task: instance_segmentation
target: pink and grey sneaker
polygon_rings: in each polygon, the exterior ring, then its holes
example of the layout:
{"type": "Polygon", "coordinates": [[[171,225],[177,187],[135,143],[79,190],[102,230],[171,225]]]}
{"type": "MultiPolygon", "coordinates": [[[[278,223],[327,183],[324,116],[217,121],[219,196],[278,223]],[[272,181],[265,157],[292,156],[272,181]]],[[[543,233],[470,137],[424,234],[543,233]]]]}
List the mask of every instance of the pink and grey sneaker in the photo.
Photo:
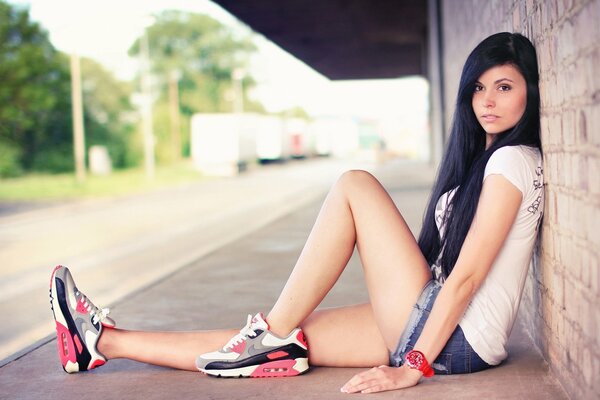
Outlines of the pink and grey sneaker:
{"type": "Polygon", "coordinates": [[[262,314],[257,314],[253,317],[249,314],[246,326],[224,346],[221,350],[201,355],[196,359],[196,366],[199,371],[209,375],[221,377],[279,377],[300,375],[308,370],[308,346],[301,328],[296,328],[286,337],[282,338],[269,331],[269,327],[262,314]]]}
{"type": "Polygon", "coordinates": [[[107,316],[109,310],[96,307],[85,295],[78,290],[67,267],[58,265],[53,271],[50,283],[50,299],[56,325],[58,350],[58,354],[64,370],[69,373],[90,370],[104,364],[107,360],[97,349],[96,345],[104,327],[115,327],[115,322],[107,316]]]}

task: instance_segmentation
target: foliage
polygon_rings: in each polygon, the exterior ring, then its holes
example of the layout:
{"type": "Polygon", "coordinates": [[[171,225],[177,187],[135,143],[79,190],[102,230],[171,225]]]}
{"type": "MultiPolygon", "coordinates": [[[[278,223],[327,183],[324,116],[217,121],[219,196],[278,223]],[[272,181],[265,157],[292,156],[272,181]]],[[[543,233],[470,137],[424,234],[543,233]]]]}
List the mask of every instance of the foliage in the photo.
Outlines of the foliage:
{"type": "MultiPolygon", "coordinates": [[[[0,0],[0,92],[0,177],[14,176],[26,171],[66,172],[73,170],[71,87],[69,57],[55,50],[43,29],[29,19],[28,10],[13,7],[0,0]]],[[[140,157],[133,139],[135,117],[129,99],[132,89],[128,84],[118,81],[95,61],[83,59],[82,64],[82,82],[84,102],[84,122],[87,147],[96,144],[107,146],[116,168],[134,165],[140,157]]]]}
{"type": "MultiPolygon", "coordinates": [[[[45,30],[30,19],[28,10],[10,5],[4,0],[0,0],[0,111],[0,177],[15,176],[27,171],[67,172],[73,169],[71,90],[69,56],[54,49],[45,30]]],[[[180,122],[183,154],[189,154],[189,124],[192,114],[199,112],[228,112],[233,110],[233,70],[247,68],[249,56],[256,50],[249,36],[241,37],[219,22],[205,15],[173,11],[168,11],[157,16],[155,23],[147,29],[152,62],[153,90],[155,94],[154,119],[154,131],[157,138],[157,154],[159,161],[170,161],[178,158],[172,142],[167,79],[175,71],[178,75],[180,122]]],[[[129,83],[118,81],[98,63],[88,59],[81,59],[85,139],[86,146],[106,145],[115,168],[137,165],[141,158],[141,136],[137,131],[138,115],[130,103],[131,94],[137,89],[129,83]]],[[[262,105],[247,98],[244,93],[256,83],[247,75],[242,78],[245,111],[264,112],[262,105]]],[[[139,38],[130,49],[130,55],[139,55],[139,38]]]]}
{"type": "MultiPolygon", "coordinates": [[[[157,139],[157,159],[167,161],[173,157],[168,106],[168,77],[174,73],[178,73],[179,103],[184,154],[189,147],[189,121],[192,115],[198,112],[231,112],[233,108],[232,97],[233,93],[232,74],[236,68],[247,69],[249,56],[257,49],[249,37],[239,38],[226,26],[206,15],[174,11],[166,11],[157,16],[154,24],[146,29],[153,79],[156,85],[153,89],[157,94],[157,100],[154,106],[154,132],[157,139]]],[[[264,112],[262,105],[244,97],[244,106],[247,111],[264,112]]],[[[140,57],[140,38],[131,46],[130,55],[140,57]]],[[[241,81],[245,90],[256,83],[247,74],[241,81]]]]}
{"type": "Polygon", "coordinates": [[[294,118],[301,118],[306,120],[310,120],[310,116],[309,115],[303,108],[299,107],[295,107],[290,109],[279,112],[278,114],[283,117],[294,118]]]}
{"type": "Polygon", "coordinates": [[[119,81],[98,63],[90,59],[81,59],[82,88],[84,104],[86,147],[94,145],[103,145],[107,147],[114,167],[121,168],[137,164],[140,157],[133,134],[135,133],[135,123],[138,117],[130,101],[132,88],[129,83],[119,81]]]}
{"type": "Polygon", "coordinates": [[[70,98],[68,94],[68,76],[64,62],[49,42],[46,32],[36,23],[29,20],[28,11],[14,8],[0,0],[0,83],[0,127],[0,141],[4,154],[10,154],[11,161],[4,160],[5,165],[2,171],[11,171],[8,175],[16,173],[22,169],[44,168],[48,161],[62,169],[70,154],[54,148],[53,144],[61,144],[68,140],[71,130],[70,119],[65,119],[62,115],[70,115],[70,98]],[[40,156],[41,149],[53,150],[48,158],[40,156]]]}
{"type": "Polygon", "coordinates": [[[18,147],[4,140],[0,141],[0,177],[12,177],[20,175],[22,172],[19,161],[21,156],[21,153],[18,147]]]}

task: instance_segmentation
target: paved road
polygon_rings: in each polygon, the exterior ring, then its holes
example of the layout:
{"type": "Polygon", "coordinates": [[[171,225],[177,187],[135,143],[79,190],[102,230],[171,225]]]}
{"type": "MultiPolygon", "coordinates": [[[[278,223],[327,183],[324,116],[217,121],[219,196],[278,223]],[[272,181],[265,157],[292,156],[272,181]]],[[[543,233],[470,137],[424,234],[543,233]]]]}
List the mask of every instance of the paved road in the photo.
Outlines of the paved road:
{"type": "Polygon", "coordinates": [[[331,160],[313,160],[257,168],[235,178],[205,180],[147,194],[115,199],[85,201],[16,213],[0,215],[0,312],[4,316],[0,334],[0,360],[50,334],[53,330],[47,290],[51,268],[58,263],[70,266],[80,284],[98,305],[108,305],[128,294],[150,284],[208,253],[253,231],[321,196],[342,171],[356,165],[346,162],[331,160]]]}
{"type": "MultiPolygon", "coordinates": [[[[246,314],[261,311],[267,312],[280,291],[303,245],[319,207],[319,199],[193,262],[155,284],[117,302],[112,313],[120,327],[128,329],[163,330],[192,330],[242,326],[246,314]]],[[[291,379],[239,380],[212,379],[197,373],[172,370],[124,359],[111,360],[105,367],[86,374],[68,375],[62,372],[56,353],[56,340],[50,340],[15,361],[0,367],[0,398],[13,400],[82,398],[104,400],[107,396],[122,399],[178,399],[197,398],[217,400],[242,399],[350,399],[338,391],[345,381],[365,368],[334,368],[314,367],[308,374],[291,379]]],[[[518,319],[508,344],[510,357],[500,367],[473,374],[434,377],[407,391],[394,391],[368,396],[368,399],[441,398],[474,400],[489,399],[566,400],[567,397],[518,319]]],[[[385,185],[415,234],[418,230],[429,190],[423,165],[392,165],[376,169],[375,174],[385,185]]],[[[324,301],[323,306],[336,306],[364,302],[368,297],[359,257],[355,254],[346,270],[324,301]]]]}

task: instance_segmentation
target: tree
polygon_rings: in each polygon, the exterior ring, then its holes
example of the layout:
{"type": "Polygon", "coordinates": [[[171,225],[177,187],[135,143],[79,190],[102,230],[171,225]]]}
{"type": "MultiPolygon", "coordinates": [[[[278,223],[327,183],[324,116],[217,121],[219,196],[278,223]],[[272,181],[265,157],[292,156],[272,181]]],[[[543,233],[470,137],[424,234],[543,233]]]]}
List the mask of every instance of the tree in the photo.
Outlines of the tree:
{"type": "Polygon", "coordinates": [[[68,148],[71,132],[71,120],[63,115],[70,115],[69,76],[65,61],[53,47],[49,41],[46,33],[37,23],[30,21],[28,11],[12,7],[0,0],[0,83],[0,156],[5,157],[0,168],[0,176],[13,175],[17,174],[23,169],[31,169],[50,166],[60,170],[72,165],[72,151],[68,148]],[[49,146],[52,151],[40,156],[40,150],[49,146]]]}
{"type": "Polygon", "coordinates": [[[84,108],[84,117],[86,140],[86,148],[95,145],[103,145],[107,147],[114,167],[121,168],[137,164],[140,156],[133,139],[137,117],[130,101],[132,87],[129,83],[119,81],[100,64],[85,57],[82,61],[82,85],[84,108]]]}
{"type": "MultiPolygon", "coordinates": [[[[179,105],[183,118],[181,126],[186,128],[184,146],[189,146],[189,120],[195,112],[232,112],[231,97],[227,95],[232,92],[232,71],[236,68],[247,68],[249,56],[257,49],[249,37],[237,38],[228,27],[206,15],[174,11],[166,11],[157,16],[153,25],[147,28],[146,33],[148,37],[152,70],[158,94],[154,109],[154,120],[155,134],[158,140],[157,153],[159,160],[168,160],[173,157],[167,144],[170,140],[168,102],[168,77],[176,70],[179,76],[179,105]]],[[[264,111],[263,106],[245,97],[246,110],[264,111]]],[[[130,48],[130,55],[139,57],[140,47],[140,38],[130,48]]],[[[254,85],[254,81],[249,75],[241,81],[245,89],[254,85]]]]}
{"type": "MultiPolygon", "coordinates": [[[[36,23],[29,20],[28,10],[15,8],[0,0],[0,176],[15,176],[24,171],[34,170],[52,172],[72,171],[73,167],[73,145],[69,56],[55,50],[49,41],[46,32],[36,23]]],[[[97,144],[107,145],[115,167],[125,167],[136,163],[139,158],[132,137],[134,130],[135,120],[129,98],[133,90],[129,84],[118,81],[98,63],[84,58],[82,65],[86,147],[97,144]]]]}

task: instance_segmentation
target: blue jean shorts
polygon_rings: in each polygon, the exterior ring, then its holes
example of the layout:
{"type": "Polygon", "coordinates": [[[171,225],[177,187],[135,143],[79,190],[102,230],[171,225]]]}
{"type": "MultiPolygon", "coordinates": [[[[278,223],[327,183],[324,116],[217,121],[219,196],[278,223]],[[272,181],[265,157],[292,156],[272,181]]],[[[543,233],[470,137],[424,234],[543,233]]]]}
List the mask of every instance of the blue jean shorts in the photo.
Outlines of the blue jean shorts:
{"type": "MultiPolygon", "coordinates": [[[[438,356],[431,365],[436,374],[460,374],[480,371],[492,367],[480,358],[467,341],[461,328],[458,324],[455,330],[438,356]]],[[[397,347],[395,351],[390,353],[390,366],[400,367],[404,362],[405,356],[409,351],[413,349],[421,333],[428,318],[436,298],[440,291],[442,286],[436,280],[431,280],[426,285],[412,311],[407,325],[401,336],[397,347]]]]}

